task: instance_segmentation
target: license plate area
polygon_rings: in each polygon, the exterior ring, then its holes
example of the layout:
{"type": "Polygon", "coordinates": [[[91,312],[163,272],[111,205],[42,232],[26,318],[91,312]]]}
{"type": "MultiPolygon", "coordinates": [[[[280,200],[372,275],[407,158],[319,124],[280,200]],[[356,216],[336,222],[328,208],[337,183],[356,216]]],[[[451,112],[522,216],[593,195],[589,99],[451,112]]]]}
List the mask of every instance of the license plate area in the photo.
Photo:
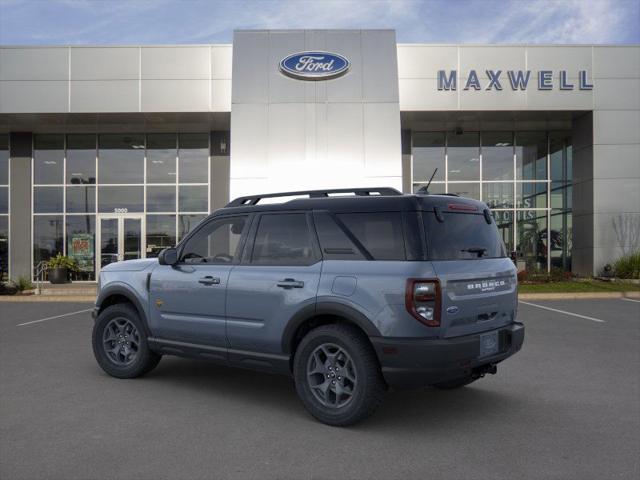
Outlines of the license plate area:
{"type": "Polygon", "coordinates": [[[495,331],[487,333],[480,335],[480,347],[479,358],[491,356],[497,354],[500,350],[499,331],[495,331]]]}

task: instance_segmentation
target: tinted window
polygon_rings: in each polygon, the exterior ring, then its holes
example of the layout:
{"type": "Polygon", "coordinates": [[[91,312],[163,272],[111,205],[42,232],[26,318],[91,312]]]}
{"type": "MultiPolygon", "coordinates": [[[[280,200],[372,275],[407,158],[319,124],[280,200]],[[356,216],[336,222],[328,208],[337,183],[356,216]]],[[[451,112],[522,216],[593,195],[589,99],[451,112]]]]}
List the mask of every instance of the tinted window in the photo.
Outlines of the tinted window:
{"type": "Polygon", "coordinates": [[[96,139],[95,135],[67,135],[66,169],[67,183],[72,184],[92,184],[96,183],[96,175],[95,171],[96,165],[96,139]]]}
{"type": "Polygon", "coordinates": [[[428,256],[430,260],[455,260],[506,257],[503,243],[498,233],[495,223],[487,224],[483,214],[442,213],[443,221],[439,222],[433,212],[424,213],[425,227],[427,231],[428,247],[428,256]]]}
{"type": "Polygon", "coordinates": [[[365,258],[357,247],[353,243],[346,234],[336,223],[329,213],[317,213],[313,216],[316,229],[321,246],[323,258],[327,260],[364,260],[365,258]]]}
{"type": "Polygon", "coordinates": [[[144,170],[145,144],[143,135],[122,135],[108,134],[110,135],[99,135],[98,172],[100,184],[116,184],[143,183],[144,179],[144,170]]]}
{"type": "Polygon", "coordinates": [[[232,263],[238,256],[241,236],[247,222],[247,216],[239,216],[214,220],[210,222],[198,231],[194,236],[187,240],[181,254],[182,261],[186,263],[206,263],[221,264],[232,263]]]}
{"type": "Polygon", "coordinates": [[[376,260],[406,260],[405,246],[403,237],[402,218],[400,212],[380,212],[378,213],[358,213],[340,214],[336,216],[372,256],[376,260]]]}
{"type": "Polygon", "coordinates": [[[34,174],[34,184],[63,184],[64,153],[64,135],[36,135],[34,138],[34,174]]]}
{"type": "Polygon", "coordinates": [[[309,228],[307,223],[306,214],[281,214],[263,215],[260,220],[256,235],[252,256],[251,263],[265,265],[307,265],[313,263],[314,259],[313,245],[309,228]]]}

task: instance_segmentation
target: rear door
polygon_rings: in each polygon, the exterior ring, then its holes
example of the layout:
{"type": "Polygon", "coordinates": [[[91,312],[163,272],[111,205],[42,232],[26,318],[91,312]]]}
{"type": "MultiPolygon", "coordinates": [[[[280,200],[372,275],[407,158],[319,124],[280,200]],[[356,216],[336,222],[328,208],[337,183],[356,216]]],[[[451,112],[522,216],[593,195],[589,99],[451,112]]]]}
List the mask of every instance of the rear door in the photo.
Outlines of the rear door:
{"type": "Polygon", "coordinates": [[[490,224],[483,213],[457,212],[424,212],[423,216],[428,245],[428,256],[441,283],[442,295],[442,332],[444,337],[452,337],[471,334],[495,329],[508,324],[515,320],[517,297],[516,269],[511,260],[506,257],[506,251],[493,220],[489,216],[490,224]]]}
{"type": "Polygon", "coordinates": [[[303,308],[315,305],[322,264],[310,213],[304,212],[260,214],[253,223],[241,264],[234,267],[230,275],[227,293],[227,334],[230,350],[230,360],[239,363],[251,363],[256,366],[258,362],[270,363],[269,354],[280,354],[283,331],[291,317],[303,308]]]}

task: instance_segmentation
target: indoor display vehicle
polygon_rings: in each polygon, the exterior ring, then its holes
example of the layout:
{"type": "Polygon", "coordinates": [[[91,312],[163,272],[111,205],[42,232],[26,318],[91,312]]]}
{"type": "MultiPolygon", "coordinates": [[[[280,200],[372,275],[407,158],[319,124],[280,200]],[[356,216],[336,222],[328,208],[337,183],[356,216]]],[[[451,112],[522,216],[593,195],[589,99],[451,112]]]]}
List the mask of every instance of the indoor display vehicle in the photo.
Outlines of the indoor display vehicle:
{"type": "Polygon", "coordinates": [[[164,355],[185,356],[291,376],[303,405],[317,420],[332,425],[347,426],[370,416],[380,404],[386,390],[430,386],[443,389],[459,388],[495,372],[498,364],[518,351],[524,342],[524,326],[517,321],[517,276],[488,207],[482,202],[452,195],[404,194],[389,188],[357,188],[258,195],[238,198],[205,219],[174,248],[163,249],[158,258],[110,263],[101,270],[94,316],[93,349],[99,365],[114,378],[133,378],[151,371],[164,355]]]}

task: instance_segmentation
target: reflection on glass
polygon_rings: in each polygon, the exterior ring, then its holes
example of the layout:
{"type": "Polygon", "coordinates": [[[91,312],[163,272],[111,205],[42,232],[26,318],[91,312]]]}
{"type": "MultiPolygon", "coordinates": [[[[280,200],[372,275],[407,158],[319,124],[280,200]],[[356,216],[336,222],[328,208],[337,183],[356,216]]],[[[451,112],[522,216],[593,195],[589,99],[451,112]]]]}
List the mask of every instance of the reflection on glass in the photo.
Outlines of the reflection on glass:
{"type": "Polygon", "coordinates": [[[461,134],[449,133],[447,138],[448,144],[447,148],[448,170],[448,178],[450,181],[463,180],[479,180],[480,168],[479,136],[478,133],[463,133],[461,134]]]}
{"type": "Polygon", "coordinates": [[[103,213],[118,212],[122,213],[133,212],[142,212],[143,208],[144,190],[142,186],[130,186],[108,187],[100,186],[98,193],[99,212],[103,213]]]}
{"type": "Polygon", "coordinates": [[[546,132],[517,132],[515,136],[516,140],[516,152],[517,180],[546,180],[547,176],[547,136],[546,132]]]}
{"type": "Polygon", "coordinates": [[[8,213],[8,201],[9,191],[8,187],[0,187],[0,214],[4,214],[8,213]]]}
{"type": "Polygon", "coordinates": [[[179,226],[178,224],[179,234],[179,241],[194,228],[203,220],[207,217],[207,215],[201,214],[183,214],[178,217],[179,226]]]}
{"type": "Polygon", "coordinates": [[[519,261],[524,263],[523,267],[528,271],[532,272],[547,271],[547,215],[545,211],[526,210],[517,212],[517,223],[518,239],[517,248],[519,261]]]}
{"type": "Polygon", "coordinates": [[[175,246],[176,242],[176,215],[147,215],[146,220],[146,254],[147,258],[153,257],[157,257],[160,252],[165,248],[175,246]]]}
{"type": "Polygon", "coordinates": [[[572,185],[567,185],[563,182],[551,182],[551,192],[550,196],[551,208],[560,209],[572,209],[572,185]]]}
{"type": "Polygon", "coordinates": [[[444,133],[436,132],[428,132],[426,133],[416,133],[413,137],[413,147],[412,151],[413,157],[413,182],[428,182],[437,167],[437,170],[434,181],[445,179],[445,137],[444,133]]]}
{"type": "Polygon", "coordinates": [[[176,190],[175,186],[147,186],[147,212],[174,212],[176,209],[176,190]]]}
{"type": "Polygon", "coordinates": [[[64,135],[48,135],[34,135],[34,142],[33,162],[34,170],[34,184],[63,184],[64,154],[64,135]]]}
{"type": "Polygon", "coordinates": [[[48,260],[59,253],[64,254],[63,234],[64,224],[62,215],[39,215],[33,217],[33,249],[34,269],[38,266],[39,262],[48,260]]]}
{"type": "Polygon", "coordinates": [[[517,183],[516,200],[516,206],[519,208],[547,208],[547,182],[534,183],[524,182],[522,183],[517,183]]]}
{"type": "Polygon", "coordinates": [[[98,156],[99,180],[100,184],[120,184],[143,183],[144,179],[144,160],[145,150],[144,135],[134,134],[109,134],[107,135],[99,135],[99,149],[98,156]]]}
{"type": "Polygon", "coordinates": [[[72,280],[79,280],[84,281],[91,280],[95,280],[95,216],[91,215],[67,215],[66,221],[67,255],[71,258],[75,259],[78,266],[78,272],[74,272],[72,280]]]}
{"type": "Polygon", "coordinates": [[[208,190],[207,186],[179,186],[179,206],[180,212],[208,212],[208,190]]]}
{"type": "Polygon", "coordinates": [[[142,250],[141,243],[142,236],[141,227],[141,219],[133,219],[125,218],[123,221],[123,242],[124,252],[122,252],[122,256],[123,260],[141,259],[142,250]]]}
{"type": "Polygon", "coordinates": [[[208,177],[209,141],[209,134],[205,133],[201,134],[179,134],[179,183],[208,183],[208,177]]]}
{"type": "Polygon", "coordinates": [[[63,213],[63,187],[34,187],[34,205],[33,207],[34,213],[63,213]]]}
{"type": "Polygon", "coordinates": [[[513,236],[513,211],[507,211],[493,210],[492,214],[501,237],[509,254],[514,251],[513,236]]]}
{"type": "Polygon", "coordinates": [[[570,270],[572,258],[572,216],[571,212],[552,210],[550,218],[550,228],[551,234],[550,239],[551,267],[560,268],[564,270],[570,270]]]}
{"type": "Polygon", "coordinates": [[[549,136],[550,174],[551,181],[566,182],[570,182],[571,162],[572,151],[571,144],[571,137],[569,132],[551,132],[549,136]]]}
{"type": "Polygon", "coordinates": [[[177,141],[176,134],[148,134],[147,139],[147,183],[176,183],[176,171],[177,141]]]}
{"type": "Polygon", "coordinates": [[[119,259],[119,243],[118,218],[106,218],[101,220],[100,244],[101,262],[101,268],[111,263],[117,262],[119,259]]]}
{"type": "Polygon", "coordinates": [[[66,186],[66,213],[95,213],[96,208],[95,201],[95,186],[83,185],[85,186],[66,186]]]}
{"type": "Polygon", "coordinates": [[[88,184],[96,184],[96,179],[95,165],[96,163],[96,139],[95,135],[83,134],[67,135],[66,169],[67,183],[75,185],[88,184]]]}
{"type": "Polygon", "coordinates": [[[484,181],[491,180],[513,180],[514,176],[514,155],[513,136],[512,132],[482,132],[482,165],[483,171],[482,176],[484,181]]]}
{"type": "Polygon", "coordinates": [[[480,183],[455,183],[449,182],[448,187],[448,192],[464,197],[480,200],[480,183]]]}
{"type": "Polygon", "coordinates": [[[8,134],[0,134],[0,185],[8,185],[8,167],[9,161],[8,138],[8,134]]]}
{"type": "Polygon", "coordinates": [[[513,183],[496,183],[492,182],[483,184],[483,201],[491,208],[513,208],[514,202],[514,191],[513,183]]]}
{"type": "Polygon", "coordinates": [[[0,216],[0,280],[6,280],[8,276],[9,254],[8,229],[8,216],[0,216]]]}
{"type": "MultiPolygon", "coordinates": [[[[428,188],[428,194],[442,194],[446,192],[446,186],[445,182],[441,182],[437,183],[432,181],[428,188]]],[[[426,183],[414,183],[413,188],[413,193],[425,193],[423,192],[419,191],[425,187],[426,187],[426,183]]]]}

